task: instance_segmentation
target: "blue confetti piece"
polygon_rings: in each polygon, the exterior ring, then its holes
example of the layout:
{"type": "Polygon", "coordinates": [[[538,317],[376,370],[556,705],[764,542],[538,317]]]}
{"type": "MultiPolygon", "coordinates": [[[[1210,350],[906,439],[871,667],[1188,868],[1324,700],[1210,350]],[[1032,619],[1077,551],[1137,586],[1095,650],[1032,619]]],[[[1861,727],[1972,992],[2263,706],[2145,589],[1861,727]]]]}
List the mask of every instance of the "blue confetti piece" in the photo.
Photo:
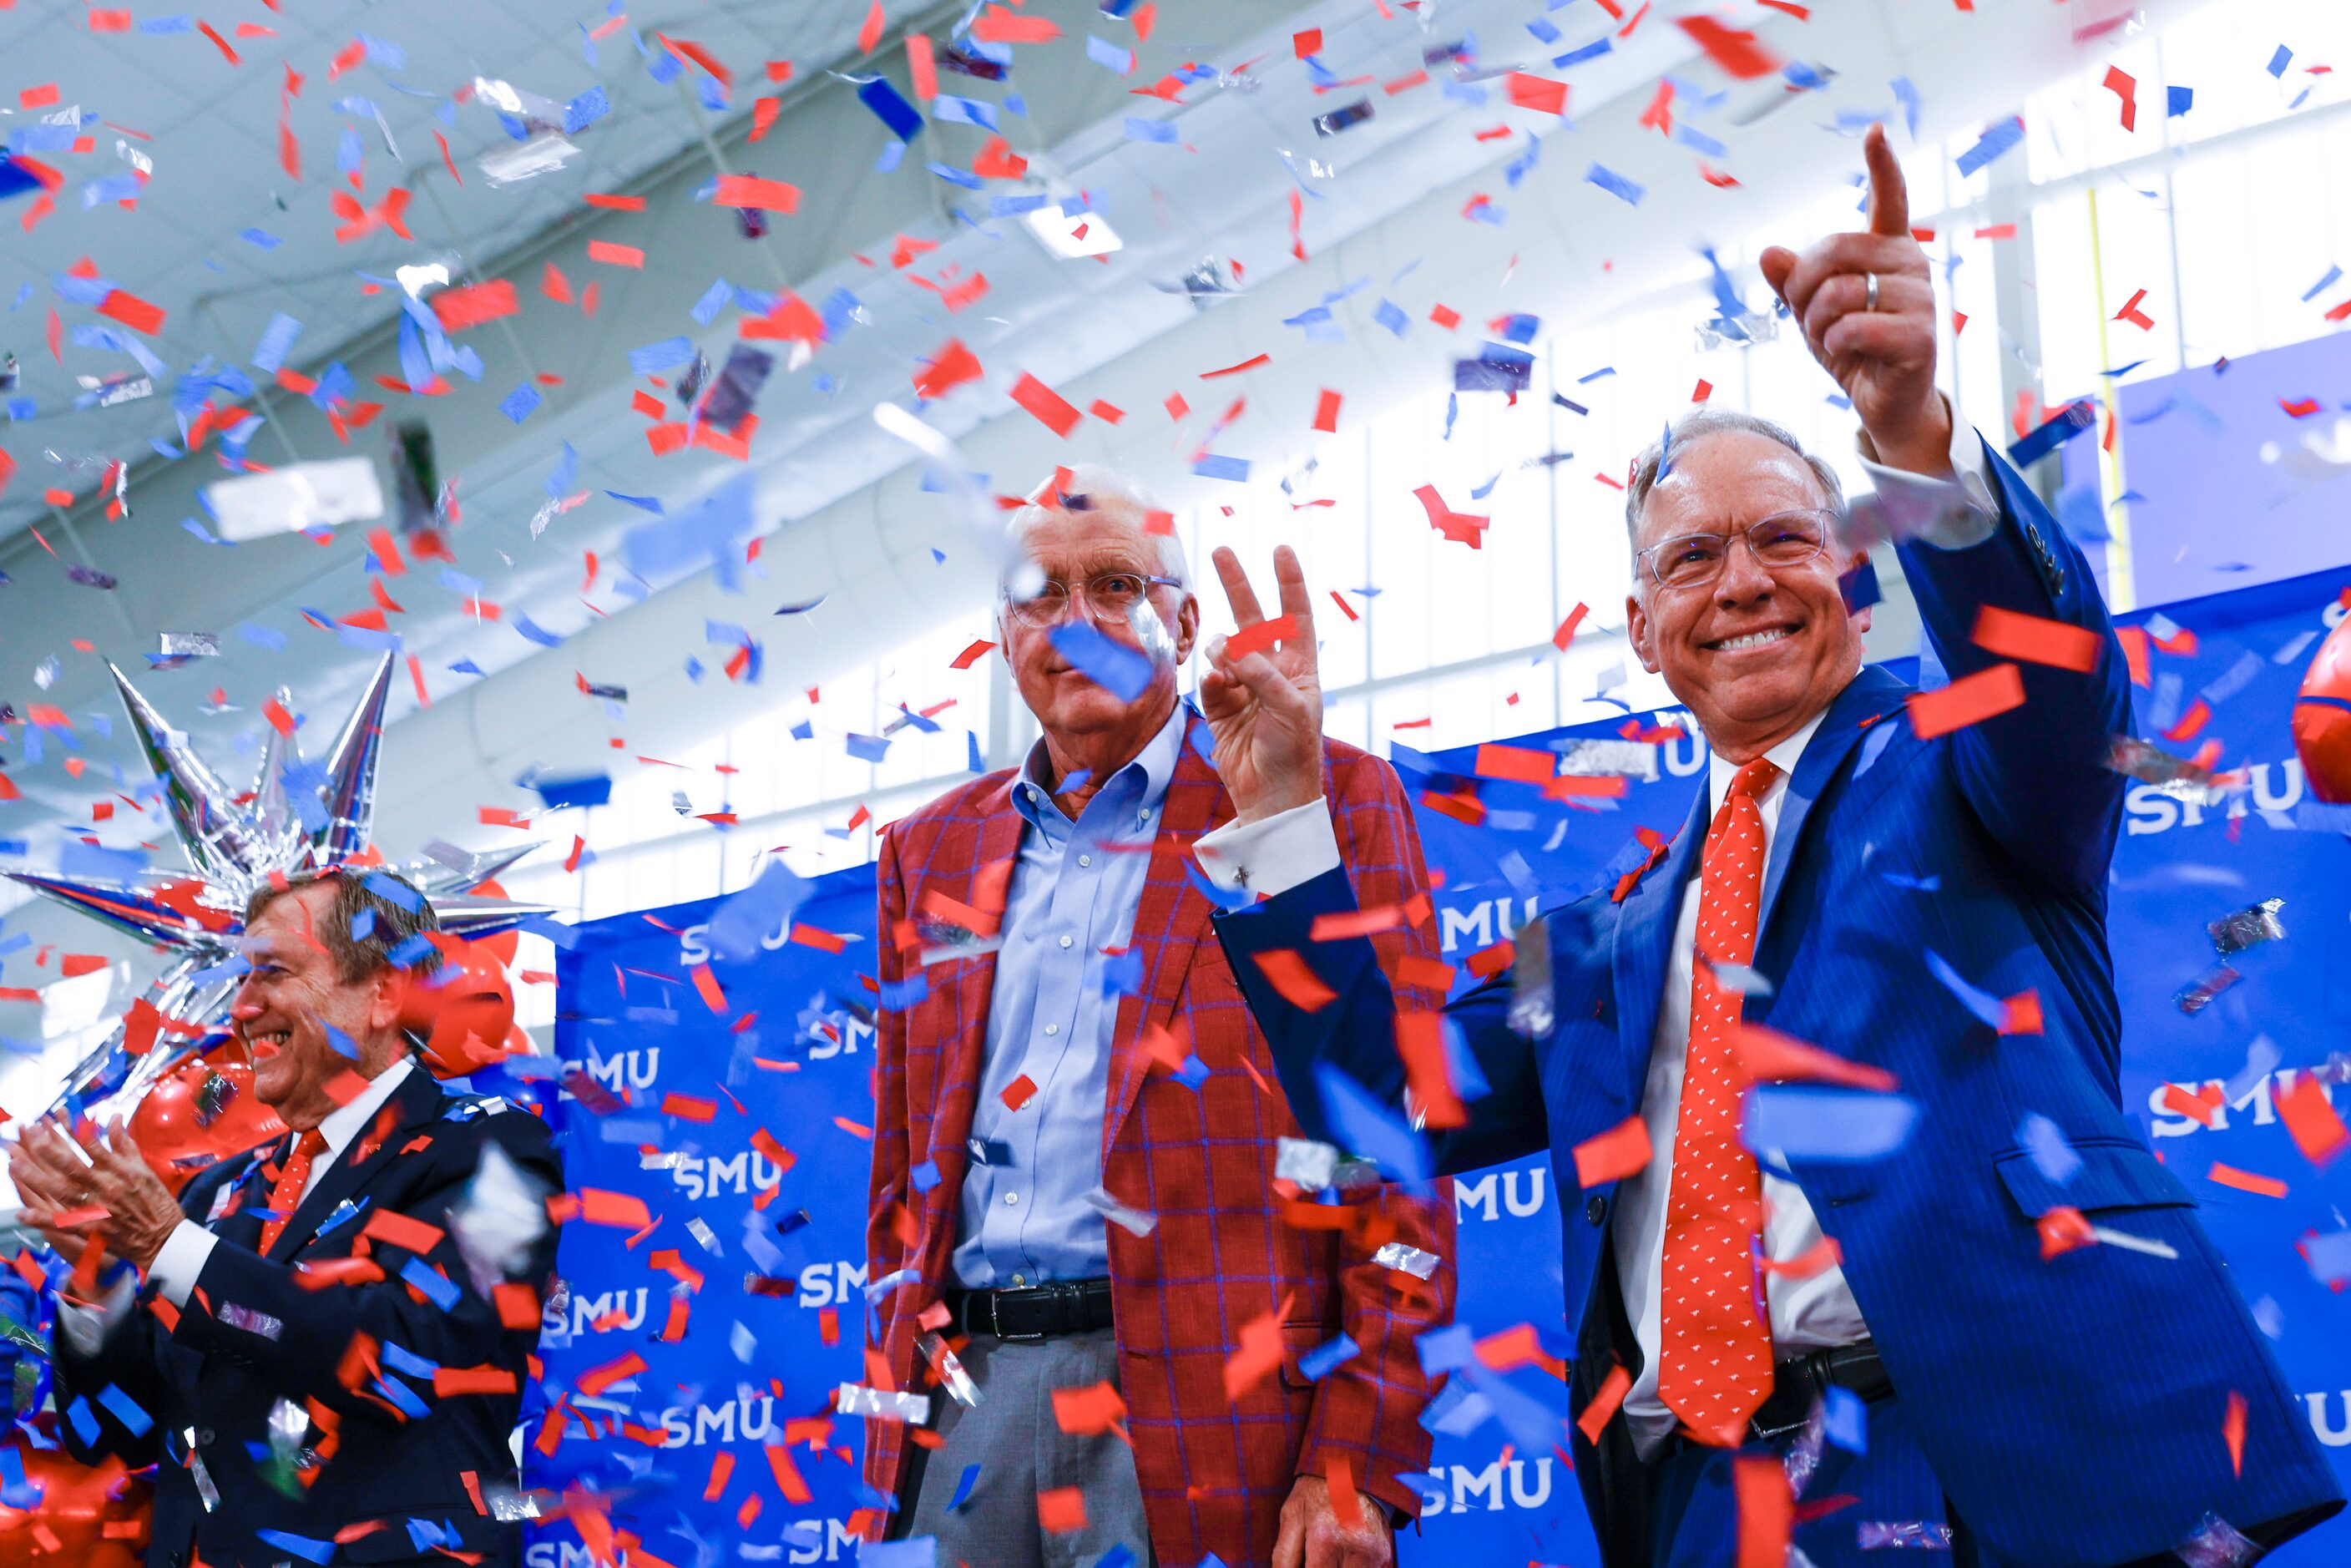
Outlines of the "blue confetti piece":
{"type": "Polygon", "coordinates": [[[148,36],[166,36],[190,34],[193,31],[193,19],[185,14],[144,19],[139,23],[139,32],[148,36]]]}
{"type": "Polygon", "coordinates": [[[658,497],[633,496],[607,489],[604,494],[611,498],[637,507],[656,516],[666,516],[665,508],[658,497]]]}
{"type": "Polygon", "coordinates": [[[969,190],[979,191],[985,188],[984,181],[977,175],[942,162],[934,161],[925,164],[929,171],[946,182],[969,190]]]}
{"type": "Polygon", "coordinates": [[[2281,44],[2276,49],[2265,68],[2273,78],[2282,78],[2293,57],[2293,52],[2289,47],[2281,44]]]}
{"type": "Polygon", "coordinates": [[[1134,702],[1149,688],[1156,674],[1156,663],[1140,650],[1113,640],[1089,622],[1070,620],[1054,628],[1048,636],[1058,653],[1080,672],[1126,704],[1134,702]]]}
{"type": "Polygon", "coordinates": [[[610,114],[611,106],[605,89],[598,84],[570,100],[564,108],[562,129],[567,135],[575,133],[610,114]]]}
{"type": "Polygon", "coordinates": [[[1475,1337],[1468,1323],[1454,1322],[1420,1333],[1416,1340],[1416,1347],[1424,1374],[1430,1376],[1459,1369],[1472,1364],[1476,1358],[1475,1337]]]}
{"type": "MultiPolygon", "coordinates": [[[[319,1540],[273,1529],[262,1528],[256,1531],[256,1537],[274,1547],[289,1552],[315,1564],[324,1565],[330,1563],[338,1546],[332,1540],[319,1540]]],[[[431,1414],[420,1406],[417,1414],[423,1416],[431,1414]]]]}
{"type": "Polygon", "coordinates": [[[857,88],[857,97],[902,143],[911,141],[925,127],[925,120],[885,78],[877,77],[857,88]]]}
{"type": "Polygon", "coordinates": [[[628,357],[632,374],[650,376],[676,366],[690,363],[695,356],[694,345],[688,338],[679,336],[631,350],[628,357]]]}
{"type": "Polygon", "coordinates": [[[903,160],[906,150],[906,143],[893,139],[884,144],[877,159],[875,167],[877,172],[889,172],[897,168],[903,160]]]}
{"type": "Polygon", "coordinates": [[[1132,74],[1135,66],[1135,57],[1133,51],[1090,34],[1087,39],[1087,51],[1089,58],[1123,77],[1132,74]]]}
{"type": "Polygon", "coordinates": [[[1131,1548],[1121,1542],[1099,1558],[1092,1568],[1134,1568],[1136,1560],[1131,1548]]]}
{"type": "Polygon", "coordinates": [[[1677,122],[1673,134],[1674,140],[1707,156],[1722,158],[1728,154],[1725,144],[1686,122],[1677,122]]]}
{"type": "Polygon", "coordinates": [[[99,1402],[119,1420],[134,1438],[142,1436],[153,1427],[152,1419],[143,1408],[115,1385],[110,1384],[98,1396],[99,1402]]]}
{"type": "Polygon", "coordinates": [[[569,442],[566,441],[561,444],[555,466],[545,484],[546,494],[551,498],[560,500],[576,477],[579,465],[579,455],[569,442]]]}
{"type": "Polygon", "coordinates": [[[1931,973],[1979,1019],[1996,1031],[2004,1028],[2007,1021],[2007,1005],[2002,999],[1977,988],[1959,975],[1950,964],[1930,949],[1924,949],[1924,960],[1931,973]]]}
{"type": "Polygon", "coordinates": [[[560,646],[563,641],[562,637],[541,627],[526,615],[517,612],[508,622],[517,633],[526,639],[540,645],[551,648],[560,646]]]}
{"type": "Polygon", "coordinates": [[[1607,55],[1613,51],[1613,39],[1604,36],[1597,41],[1552,57],[1551,63],[1554,68],[1566,68],[1607,55]]]}
{"type": "Polygon", "coordinates": [[[1332,1339],[1298,1357],[1300,1371],[1311,1381],[1318,1381],[1341,1365],[1360,1354],[1360,1345],[1346,1333],[1343,1333],[1332,1339]]]}
{"type": "Polygon", "coordinates": [[[2052,1119],[2037,1113],[2030,1113],[2021,1122],[2017,1136],[2041,1174],[2057,1187],[2066,1186],[2082,1167],[2084,1161],[2052,1119]]]}
{"type": "Polygon", "coordinates": [[[518,384],[498,405],[499,411],[514,423],[520,424],[541,405],[542,396],[535,387],[527,382],[518,384]]]}
{"type": "Polygon", "coordinates": [[[1760,1085],[1749,1092],[1741,1138],[1750,1152],[1771,1151],[1798,1159],[1855,1161],[1880,1158],[1903,1145],[1918,1118],[1918,1104],[1907,1096],[1837,1089],[1760,1085]]]}
{"type": "Polygon", "coordinates": [[[1403,310],[1390,300],[1382,298],[1374,311],[1374,320],[1399,339],[1405,337],[1410,326],[1410,319],[1403,310]]]}
{"type": "Polygon", "coordinates": [[[1914,141],[1917,139],[1923,109],[1923,100],[1917,88],[1907,76],[1892,78],[1889,87],[1903,108],[1909,134],[1914,141]]]}
{"type": "Polygon", "coordinates": [[[734,287],[721,277],[716,280],[697,301],[689,315],[699,324],[707,326],[735,294],[734,287]]]}
{"type": "Polygon", "coordinates": [[[1407,1124],[1395,1108],[1381,1102],[1359,1082],[1332,1062],[1317,1063],[1316,1075],[1327,1124],[1345,1148],[1374,1162],[1387,1177],[1418,1186],[1428,1180],[1433,1163],[1426,1139],[1407,1124]]]}
{"type": "Polygon", "coordinates": [[[2323,277],[2301,296],[2302,301],[2306,303],[2311,301],[2321,292],[2330,287],[2342,277],[2342,269],[2338,264],[2330,267],[2323,277]]]}
{"type": "Polygon", "coordinates": [[[2167,89],[2167,118],[2176,117],[2189,112],[2192,109],[2194,91],[2193,87],[2171,86],[2167,89]]]}
{"type": "Polygon", "coordinates": [[[967,731],[967,770],[976,774],[985,773],[987,769],[976,732],[967,731]]]}
{"type": "Polygon", "coordinates": [[[790,733],[793,738],[799,740],[809,740],[814,737],[812,721],[804,719],[791,726],[790,733]]]}
{"type": "Polygon", "coordinates": [[[539,796],[546,809],[552,810],[579,807],[596,807],[609,803],[612,783],[606,774],[591,774],[556,779],[532,780],[528,786],[539,796]]]}
{"type": "Polygon", "coordinates": [[[2022,439],[2010,444],[2006,452],[2011,464],[2022,469],[2095,425],[2095,409],[2088,401],[2083,399],[2066,406],[2022,439]]]}
{"type": "Polygon", "coordinates": [[[1191,471],[1196,476],[1238,483],[1246,483],[1249,477],[1250,466],[1249,460],[1212,454],[1204,455],[1195,461],[1191,471]]]}
{"type": "Polygon", "coordinates": [[[85,1445],[94,1448],[101,1437],[101,1428],[86,1398],[76,1397],[68,1408],[68,1419],[85,1445]]]}
{"type": "Polygon", "coordinates": [[[1824,1393],[1824,1436],[1831,1444],[1850,1453],[1865,1454],[1867,1450],[1867,1406],[1865,1401],[1852,1389],[1832,1385],[1824,1393]]]}
{"type": "Polygon", "coordinates": [[[1957,170],[1963,177],[1970,176],[2011,150],[2023,140],[2024,129],[2020,119],[2010,118],[1987,128],[1977,143],[1957,160],[1957,170]]]}
{"type": "Polygon", "coordinates": [[[1052,204],[1050,196],[1039,193],[1019,195],[998,194],[991,198],[990,214],[991,218],[1004,218],[1039,210],[1052,204]]]}
{"type": "Polygon", "coordinates": [[[966,123],[992,132],[998,130],[999,122],[996,106],[984,101],[950,94],[939,94],[933,99],[931,111],[934,118],[943,122],[966,123]]]}
{"type": "Polygon", "coordinates": [[[1594,162],[1590,167],[1585,177],[1587,182],[1635,206],[1639,204],[1645,193],[1644,187],[1594,162]]]}
{"type": "Polygon", "coordinates": [[[909,1172],[909,1183],[919,1192],[926,1193],[936,1187],[944,1178],[935,1159],[927,1159],[919,1165],[911,1168],[909,1172]]]}
{"type": "Polygon", "coordinates": [[[960,1475],[953,1494],[947,1505],[947,1511],[953,1511],[960,1508],[970,1497],[982,1469],[980,1464],[973,1463],[965,1467],[960,1475]]]}
{"type": "Polygon", "coordinates": [[[456,1284],[433,1270],[422,1257],[411,1256],[401,1271],[402,1281],[413,1286],[444,1312],[454,1309],[462,1293],[456,1284]]]}
{"type": "Polygon", "coordinates": [[[386,962],[395,968],[408,968],[414,967],[434,958],[437,951],[427,936],[420,933],[407,938],[386,953],[386,962]]]}
{"type": "Polygon", "coordinates": [[[1142,956],[1138,948],[1130,947],[1122,953],[1104,956],[1102,960],[1100,977],[1101,992],[1106,997],[1140,994],[1143,988],[1144,974],[1142,956]]]}
{"type": "Polygon", "coordinates": [[[279,311],[275,313],[261,336],[250,361],[265,372],[275,374],[281,367],[295,340],[303,329],[302,322],[279,311]]]}
{"type": "Polygon", "coordinates": [[[380,1343],[381,1358],[387,1364],[407,1375],[429,1381],[440,1369],[439,1364],[423,1357],[390,1340],[385,1340],[380,1343]]]}
{"type": "Polygon", "coordinates": [[[1123,120],[1124,137],[1127,141],[1175,145],[1179,140],[1179,129],[1173,120],[1155,120],[1130,115],[1123,120]]]}
{"type": "Polygon", "coordinates": [[[1614,366],[1604,366],[1578,378],[1578,385],[1586,384],[1598,380],[1614,376],[1617,373],[1614,366]]]}
{"type": "Polygon", "coordinates": [[[880,764],[884,760],[891,743],[886,737],[851,733],[844,737],[845,748],[851,757],[871,764],[880,764]]]}
{"type": "Polygon", "coordinates": [[[1558,29],[1542,17],[1537,17],[1525,23],[1526,30],[1540,42],[1548,45],[1556,45],[1562,36],[1558,29]]]}

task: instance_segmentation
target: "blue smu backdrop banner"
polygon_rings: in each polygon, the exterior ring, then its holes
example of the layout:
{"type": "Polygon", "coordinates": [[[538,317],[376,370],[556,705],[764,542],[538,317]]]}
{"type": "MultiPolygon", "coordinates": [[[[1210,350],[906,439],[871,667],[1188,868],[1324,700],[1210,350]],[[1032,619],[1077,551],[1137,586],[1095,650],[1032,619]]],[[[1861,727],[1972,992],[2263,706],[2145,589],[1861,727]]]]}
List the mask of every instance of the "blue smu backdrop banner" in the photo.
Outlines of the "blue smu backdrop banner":
{"type": "MultiPolygon", "coordinates": [[[[561,1105],[569,1186],[641,1198],[652,1230],[573,1222],[559,1260],[569,1295],[544,1316],[545,1392],[574,1411],[552,1451],[525,1450],[532,1485],[589,1485],[613,1499],[612,1519],[664,1563],[853,1562],[849,1515],[881,1500],[861,1494],[857,1421],[823,1421],[839,1384],[862,1381],[863,1208],[868,1174],[873,906],[870,868],[829,876],[755,962],[713,962],[705,930],[716,900],[587,924],[559,962],[559,1051],[587,1075],[561,1105]]],[[[2327,1061],[2351,1028],[2351,848],[2309,808],[2286,717],[2315,641],[2341,617],[2345,573],[2309,577],[2124,618],[2153,632],[2148,685],[2137,690],[2140,734],[2179,733],[2183,754],[2217,737],[2226,766],[2248,766],[2250,787],[2225,799],[2134,782],[2114,871],[2111,938],[2125,1015],[2125,1105],[2192,1191],[2314,1425],[2351,1481],[2351,1308],[2304,1260],[2299,1242],[2344,1228],[2351,1182],[2304,1159],[2276,1113],[2276,1095],[2327,1061]],[[2285,936],[2220,957],[2207,924],[2273,898],[2285,936]],[[2211,1180],[2215,1165],[2284,1184],[2281,1197],[2211,1180]],[[2202,1097],[2191,1116],[2166,1104],[2169,1084],[2202,1097]],[[2212,999],[2189,1013],[2178,998],[2200,981],[2212,999]]],[[[1516,740],[1561,752],[1566,771],[1627,775],[1624,800],[1569,808],[1526,785],[1480,780],[1481,823],[1424,809],[1420,823],[1430,863],[1446,873],[1437,916],[1450,961],[1502,939],[1530,913],[1611,880],[1637,825],[1677,831],[1707,764],[1702,742],[1631,743],[1606,723],[1516,740]]],[[[1564,1458],[1519,1448],[1493,1423],[1435,1444],[1421,1530],[1400,1542],[1403,1564],[1593,1563],[1596,1552],[1564,1458]]],[[[1459,1314],[1480,1335],[1531,1322],[1552,1354],[1565,1354],[1581,1302],[1562,1301],[1557,1228],[1585,1223],[1580,1202],[1540,1159],[1458,1179],[1459,1314]]],[[[1397,764],[1414,789],[1451,789],[1469,772],[1474,747],[1421,757],[1398,747],[1397,764]]],[[[2271,1559],[2284,1568],[2316,1568],[2351,1554],[2351,1523],[2337,1521],[2271,1559]]],[[[534,1528],[532,1568],[570,1568],[590,1559],[568,1523],[534,1528]]],[[[1538,1367],[1510,1375],[1554,1406],[1564,1400],[1538,1367]]]]}

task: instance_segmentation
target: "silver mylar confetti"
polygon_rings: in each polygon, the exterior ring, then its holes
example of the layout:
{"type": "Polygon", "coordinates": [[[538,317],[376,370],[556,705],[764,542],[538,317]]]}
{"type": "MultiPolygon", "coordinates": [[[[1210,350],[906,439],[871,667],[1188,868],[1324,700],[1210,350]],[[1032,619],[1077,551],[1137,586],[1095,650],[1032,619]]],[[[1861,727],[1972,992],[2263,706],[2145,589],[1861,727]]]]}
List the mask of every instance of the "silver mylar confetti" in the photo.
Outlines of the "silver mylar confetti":
{"type": "Polygon", "coordinates": [[[2214,1512],[2207,1511],[2189,1537],[2172,1550],[2188,1568],[2246,1568],[2262,1555],[2262,1549],[2214,1512]]]}
{"type": "Polygon", "coordinates": [[[1441,1261],[1436,1254],[1399,1242],[1388,1242],[1375,1251],[1374,1261],[1379,1266],[1407,1273],[1419,1280],[1429,1280],[1441,1261]]]}
{"type": "Polygon", "coordinates": [[[1508,1028],[1523,1038],[1537,1039],[1550,1036],[1556,1023],[1550,944],[1546,919],[1540,915],[1527,922],[1516,934],[1511,981],[1512,996],[1507,1017],[1508,1028]]]}
{"type": "Polygon", "coordinates": [[[711,1227],[699,1216],[687,1219],[686,1228],[695,1239],[706,1250],[715,1255],[724,1256],[723,1247],[711,1227]]]}
{"type": "Polygon", "coordinates": [[[1319,1191],[1331,1186],[1339,1158],[1339,1152],[1333,1145],[1311,1140],[1279,1137],[1277,1145],[1276,1177],[1290,1180],[1306,1191],[1319,1191]]]}
{"type": "Polygon", "coordinates": [[[160,653],[164,656],[216,656],[219,652],[218,636],[213,633],[164,632],[160,634],[160,653]]]}
{"type": "Polygon", "coordinates": [[[1123,1205],[1100,1186],[1083,1196],[1084,1202],[1109,1220],[1138,1238],[1150,1235],[1156,1227],[1155,1216],[1123,1205]]]}
{"type": "Polygon", "coordinates": [[[966,1369],[941,1335],[928,1331],[918,1339],[918,1347],[952,1397],[967,1407],[977,1407],[980,1397],[979,1391],[966,1369]]]}
{"type": "Polygon", "coordinates": [[[2206,928],[2218,955],[2224,957],[2269,941],[2283,939],[2286,935],[2276,915],[2284,901],[2281,898],[2271,898],[2209,923],[2206,928]]]}
{"type": "Polygon", "coordinates": [[[835,1408],[838,1414],[866,1416],[919,1426],[928,1421],[931,1407],[929,1396],[918,1393],[885,1391],[863,1385],[844,1383],[837,1388],[835,1408]]]}

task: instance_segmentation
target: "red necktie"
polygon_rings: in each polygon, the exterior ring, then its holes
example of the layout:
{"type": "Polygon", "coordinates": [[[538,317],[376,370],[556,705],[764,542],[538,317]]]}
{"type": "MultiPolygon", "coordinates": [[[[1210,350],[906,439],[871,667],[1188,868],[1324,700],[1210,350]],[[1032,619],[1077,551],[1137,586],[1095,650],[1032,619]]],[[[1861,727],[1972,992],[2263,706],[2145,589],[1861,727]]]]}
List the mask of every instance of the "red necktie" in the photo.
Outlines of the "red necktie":
{"type": "Polygon", "coordinates": [[[261,1232],[260,1250],[266,1257],[282,1232],[304,1194],[314,1157],[326,1148],[326,1139],[318,1128],[304,1132],[284,1166],[270,1195],[269,1207],[277,1217],[266,1220],[261,1232]]]}
{"type": "MultiPolygon", "coordinates": [[[[1688,1044],[1675,1136],[1663,1260],[1659,1397],[1694,1433],[1733,1446],[1774,1385],[1770,1326],[1759,1312],[1752,1241],[1761,1224],[1761,1178],[1755,1160],[1739,1139],[1742,1096],[1748,1080],[1733,1051],[1743,998],[1717,981],[1704,962],[1694,964],[1688,1044]]],[[[1704,852],[1696,954],[1715,963],[1743,966],[1751,961],[1757,936],[1765,841],[1756,795],[1768,788],[1779,769],[1760,757],[1739,770],[1713,818],[1704,852]]]]}

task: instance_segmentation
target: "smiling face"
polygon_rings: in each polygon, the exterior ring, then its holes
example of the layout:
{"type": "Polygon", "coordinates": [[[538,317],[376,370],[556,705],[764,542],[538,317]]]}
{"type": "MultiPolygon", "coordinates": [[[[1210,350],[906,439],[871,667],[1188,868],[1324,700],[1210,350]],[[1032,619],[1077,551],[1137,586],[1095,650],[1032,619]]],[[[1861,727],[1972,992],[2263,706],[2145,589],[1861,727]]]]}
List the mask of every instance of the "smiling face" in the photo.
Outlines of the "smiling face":
{"type": "MultiPolygon", "coordinates": [[[[1838,578],[1866,556],[1845,552],[1833,541],[1821,553],[1802,564],[1772,568],[1761,563],[1743,540],[1732,545],[1713,581],[1686,588],[1662,588],[1639,567],[1627,605],[1629,636],[1646,670],[1662,674],[1677,698],[1691,710],[1716,751],[1742,764],[1799,729],[1843,689],[1859,668],[1869,612],[1846,612],[1838,578]]],[[[1765,436],[1737,430],[1708,433],[1673,449],[1670,473],[1650,491],[1642,513],[1636,549],[1689,534],[1733,535],[1776,513],[1828,507],[1830,500],[1800,455],[1765,436]]]]}
{"type": "Polygon", "coordinates": [[[360,982],[345,981],[321,937],[324,925],[331,916],[337,889],[330,880],[296,888],[271,900],[246,927],[246,955],[252,967],[231,1006],[232,1025],[255,1061],[255,1095],[298,1131],[314,1127],[335,1107],[323,1088],[348,1067],[371,1078],[390,1064],[401,1049],[396,1023],[404,982],[397,971],[383,967],[360,982]],[[358,1061],[344,1056],[330,1042],[328,1025],[340,1031],[359,1052],[358,1061]]]}
{"type": "Polygon", "coordinates": [[[1003,652],[1026,705],[1061,749],[1072,749],[1132,731],[1137,737],[1135,749],[1165,721],[1174,699],[1177,669],[1188,656],[1198,631],[1198,601],[1180,587],[1151,586],[1144,603],[1126,619],[1101,619],[1081,601],[1076,586],[1103,573],[1130,573],[1144,577],[1172,575],[1133,507],[1101,497],[1096,507],[1086,511],[1048,510],[1021,535],[1027,552],[1046,578],[1072,589],[1064,620],[1089,619],[1104,636],[1153,656],[1153,684],[1133,704],[1126,703],[1069,664],[1050,640],[1057,624],[1031,625],[1006,606],[999,616],[1003,652]]]}

